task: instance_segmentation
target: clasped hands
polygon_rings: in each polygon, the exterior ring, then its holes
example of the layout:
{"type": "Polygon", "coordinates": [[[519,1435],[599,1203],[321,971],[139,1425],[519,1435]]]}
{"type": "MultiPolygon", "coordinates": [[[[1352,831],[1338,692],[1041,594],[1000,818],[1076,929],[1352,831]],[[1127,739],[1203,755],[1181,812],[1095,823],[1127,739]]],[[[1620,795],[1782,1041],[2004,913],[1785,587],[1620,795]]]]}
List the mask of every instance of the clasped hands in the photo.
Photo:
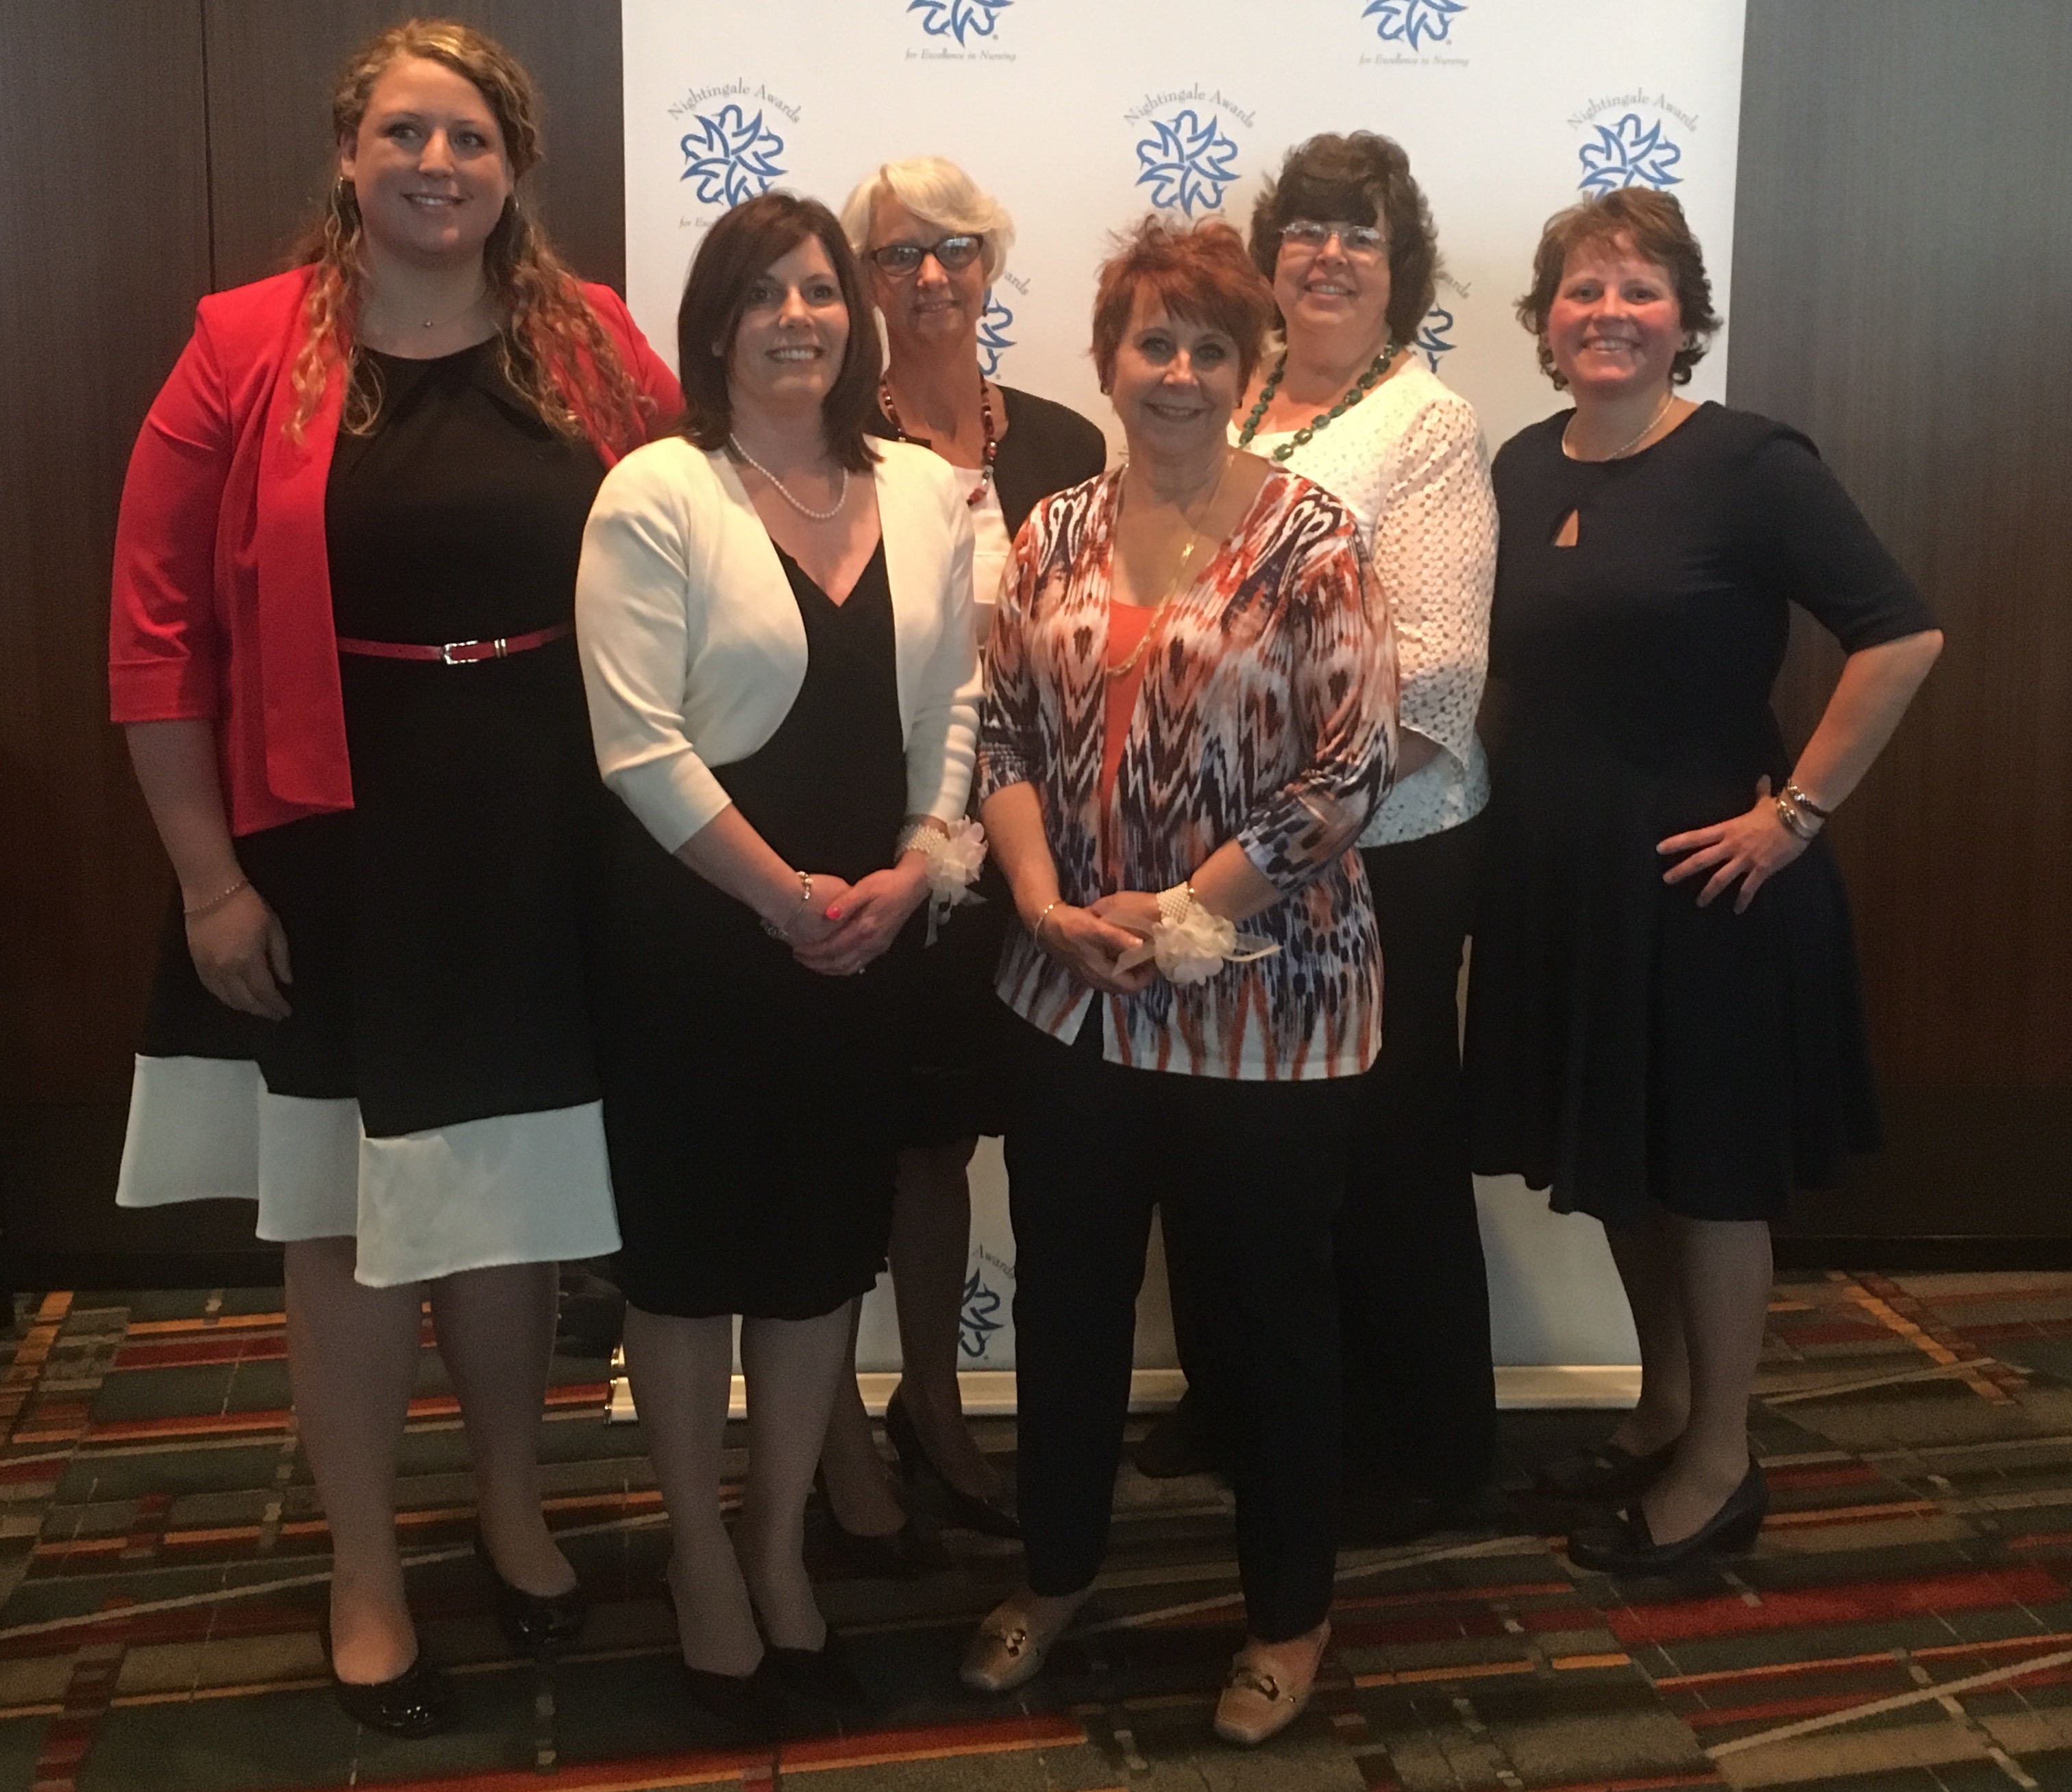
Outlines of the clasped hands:
{"type": "Polygon", "coordinates": [[[1745,914],[1762,885],[1797,859],[1811,842],[1792,833],[1781,820],[1769,777],[1758,779],[1757,800],[1749,809],[1721,823],[1668,836],[1657,843],[1656,853],[1665,857],[1683,854],[1663,874],[1665,883],[1676,884],[1710,870],[1712,873],[1696,899],[1698,907],[1707,906],[1740,879],[1733,911],[1745,914]]]}
{"type": "Polygon", "coordinates": [[[821,975],[840,976],[858,972],[888,948],[929,892],[927,860],[917,853],[908,853],[896,865],[870,873],[853,885],[830,873],[812,873],[812,898],[782,935],[800,964],[821,975]]]}
{"type": "Polygon", "coordinates": [[[1118,962],[1149,941],[1161,920],[1157,894],[1139,891],[1120,891],[1102,897],[1087,908],[1060,902],[1050,908],[1036,932],[1037,943],[1082,980],[1098,989],[1114,995],[1140,992],[1158,974],[1155,963],[1148,960],[1123,968],[1118,962]]]}

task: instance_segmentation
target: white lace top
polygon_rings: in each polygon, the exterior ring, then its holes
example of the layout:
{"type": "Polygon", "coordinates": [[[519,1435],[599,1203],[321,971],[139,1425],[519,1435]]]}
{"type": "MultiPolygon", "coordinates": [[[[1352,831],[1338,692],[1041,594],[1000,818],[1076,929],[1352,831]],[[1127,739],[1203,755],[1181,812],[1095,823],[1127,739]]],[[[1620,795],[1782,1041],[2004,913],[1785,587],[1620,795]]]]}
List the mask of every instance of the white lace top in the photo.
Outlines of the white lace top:
{"type": "MultiPolygon", "coordinates": [[[[1327,489],[1355,514],[1368,535],[1378,579],[1392,606],[1400,672],[1400,725],[1437,743],[1441,750],[1429,763],[1400,781],[1372,814],[1359,843],[1367,848],[1423,837],[1457,825],[1479,812],[1489,797],[1487,761],[1474,727],[1485,680],[1498,524],[1486,458],[1472,405],[1448,388],[1420,361],[1402,369],[1297,450],[1283,464],[1327,489]]],[[[1259,434],[1251,447],[1267,455],[1295,432],[1259,434]]]]}

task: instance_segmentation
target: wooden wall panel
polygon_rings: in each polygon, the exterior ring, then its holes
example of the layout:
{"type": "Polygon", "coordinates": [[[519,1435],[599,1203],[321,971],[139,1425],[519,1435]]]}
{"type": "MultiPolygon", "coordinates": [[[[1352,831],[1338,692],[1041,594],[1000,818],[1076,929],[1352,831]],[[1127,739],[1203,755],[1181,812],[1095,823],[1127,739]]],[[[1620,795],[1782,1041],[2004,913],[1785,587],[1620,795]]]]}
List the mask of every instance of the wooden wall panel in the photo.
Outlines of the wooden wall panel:
{"type": "Polygon", "coordinates": [[[3,0],[0,19],[0,1104],[121,1100],[161,907],[170,885],[116,732],[107,725],[106,616],[111,545],[122,473],[142,417],[189,333],[195,302],[208,288],[208,245],[199,0],[140,6],[130,0],[3,0]]]}
{"type": "MultiPolygon", "coordinates": [[[[1745,65],[1730,383],[1735,401],[1805,427],[1939,611],[1949,645],[1913,714],[1832,832],[1856,902],[1879,1069],[1895,1136],[1827,1214],[1810,1203],[1801,1225],[1961,1232],[2072,1232],[2072,138],[2063,127],[2072,76],[2072,10],[2050,0],[1991,0],[1955,8],[1930,0],[1750,0],[1745,65]]],[[[1803,736],[1829,690],[1840,656],[1815,629],[1802,628],[1779,693],[1788,728],[1803,736]]]]}
{"type": "MultiPolygon", "coordinates": [[[[217,286],[231,286],[277,270],[331,175],[335,152],[328,126],[331,89],[345,58],[378,31],[412,14],[389,0],[203,0],[207,21],[210,140],[217,286]]],[[[540,215],[559,249],[583,276],[623,289],[623,166],[619,0],[467,0],[424,10],[467,21],[495,35],[525,64],[545,93],[546,160],[527,178],[540,215]]]]}

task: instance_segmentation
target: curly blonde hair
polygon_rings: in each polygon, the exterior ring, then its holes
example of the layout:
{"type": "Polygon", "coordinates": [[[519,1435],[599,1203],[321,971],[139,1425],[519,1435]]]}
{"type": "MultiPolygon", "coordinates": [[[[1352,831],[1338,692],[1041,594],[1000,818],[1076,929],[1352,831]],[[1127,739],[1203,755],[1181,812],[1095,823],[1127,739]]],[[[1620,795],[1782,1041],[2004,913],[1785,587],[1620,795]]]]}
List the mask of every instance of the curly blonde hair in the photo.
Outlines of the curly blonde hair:
{"type": "MultiPolygon", "coordinates": [[[[554,430],[572,438],[588,434],[620,451],[645,439],[652,405],[638,390],[614,341],[597,320],[574,274],[553,249],[516,187],[482,251],[485,280],[504,319],[496,338],[503,373],[554,430]]],[[[354,330],[366,277],[362,248],[364,227],[353,185],[339,174],[294,249],[293,262],[314,269],[304,306],[305,338],[290,376],[296,401],[286,428],[297,440],[322,401],[335,364],[344,364],[347,393],[340,428],[360,434],[372,428],[381,405],[378,377],[357,351],[354,330]]],[[[515,181],[543,159],[539,92],[524,68],[500,44],[473,27],[452,20],[414,18],[380,33],[347,63],[334,90],[331,112],[335,142],[356,138],[376,84],[395,61],[413,57],[439,64],[469,80],[493,112],[515,181]]]]}

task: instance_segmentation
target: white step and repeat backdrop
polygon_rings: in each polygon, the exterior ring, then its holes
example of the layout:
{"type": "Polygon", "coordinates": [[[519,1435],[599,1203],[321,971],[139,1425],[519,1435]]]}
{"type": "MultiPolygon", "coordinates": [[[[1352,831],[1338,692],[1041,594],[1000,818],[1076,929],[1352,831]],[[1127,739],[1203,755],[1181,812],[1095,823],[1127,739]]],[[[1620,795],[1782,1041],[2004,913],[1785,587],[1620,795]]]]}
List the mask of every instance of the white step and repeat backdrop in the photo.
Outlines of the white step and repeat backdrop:
{"type": "MultiPolygon", "coordinates": [[[[980,347],[989,373],[1079,408],[1118,439],[1086,350],[1094,273],[1112,232],[1149,209],[1247,224],[1252,201],[1288,147],[1321,130],[1377,129],[1403,143],[1436,219],[1446,269],[1417,344],[1443,379],[1475,404],[1490,447],[1558,405],[1513,311],[1544,220],[1581,194],[1643,183],[1676,195],[1704,245],[1718,310],[1728,315],[1744,0],[623,0],[628,301],[643,331],[673,362],[675,316],[686,269],[705,229],[724,208],[773,186],[840,202],[880,162],[924,153],[949,156],[1009,207],[1018,238],[985,314],[980,347]]],[[[1555,1218],[1515,1182],[1481,1188],[1499,1361],[1524,1365],[1632,1362],[1632,1333],[1595,1224],[1555,1218]]],[[[964,1346],[971,1369],[1011,1367],[1013,1250],[996,1145],[980,1157],[964,1346]]],[[[890,1367],[897,1345],[883,1293],[865,1317],[865,1367],[890,1367]]],[[[1170,1363],[1159,1289],[1152,1289],[1140,1338],[1141,1363],[1170,1363]]],[[[1725,332],[1689,388],[1695,397],[1725,397],[1725,332]]]]}

